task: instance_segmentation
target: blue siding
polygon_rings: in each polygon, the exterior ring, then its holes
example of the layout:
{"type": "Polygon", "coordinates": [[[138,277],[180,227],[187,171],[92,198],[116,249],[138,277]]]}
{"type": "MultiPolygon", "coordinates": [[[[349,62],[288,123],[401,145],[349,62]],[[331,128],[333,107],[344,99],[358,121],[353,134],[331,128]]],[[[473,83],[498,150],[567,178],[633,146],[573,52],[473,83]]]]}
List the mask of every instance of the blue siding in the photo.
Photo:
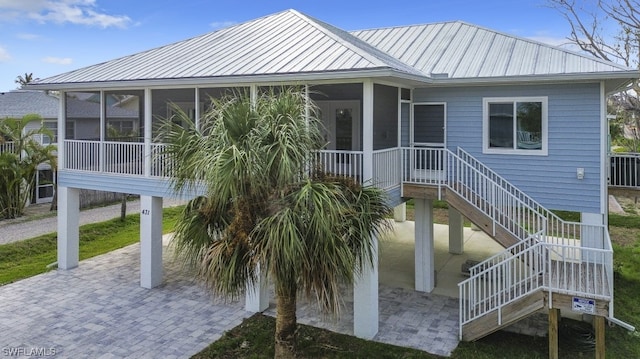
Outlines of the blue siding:
{"type": "Polygon", "coordinates": [[[401,190],[400,186],[397,187],[389,189],[386,191],[387,195],[387,202],[391,207],[395,207],[401,204],[406,201],[401,196],[401,190]]]}
{"type": "Polygon", "coordinates": [[[600,171],[600,88],[598,83],[586,84],[545,85],[525,86],[508,86],[418,89],[414,91],[414,101],[440,101],[447,102],[447,146],[454,151],[458,147],[463,148],[548,208],[585,212],[600,213],[600,171]],[[548,156],[532,156],[493,154],[482,154],[482,97],[518,97],[520,96],[548,96],[548,156]],[[579,166],[585,169],[585,178],[579,181],[576,176],[576,170],[579,166]]]}

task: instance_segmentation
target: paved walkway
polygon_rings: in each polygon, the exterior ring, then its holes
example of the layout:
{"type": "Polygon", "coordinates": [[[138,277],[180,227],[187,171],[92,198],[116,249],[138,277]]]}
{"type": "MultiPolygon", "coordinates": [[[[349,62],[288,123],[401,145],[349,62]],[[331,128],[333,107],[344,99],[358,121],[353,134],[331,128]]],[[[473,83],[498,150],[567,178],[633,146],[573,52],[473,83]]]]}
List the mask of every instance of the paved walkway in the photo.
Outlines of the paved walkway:
{"type": "MultiPolygon", "coordinates": [[[[234,327],[251,314],[243,310],[243,301],[226,303],[211,296],[171,261],[172,256],[165,249],[164,282],[160,287],[149,290],[139,287],[139,243],[81,262],[78,268],[69,271],[57,270],[0,287],[0,348],[3,354],[9,351],[54,350],[57,358],[188,358],[219,338],[223,332],[234,327]]],[[[449,355],[458,343],[458,304],[456,299],[380,285],[380,332],[373,340],[387,343],[418,348],[435,354],[449,355]]],[[[345,294],[345,308],[340,321],[326,319],[309,305],[301,301],[298,311],[298,322],[352,334],[352,295],[348,290],[345,294]]],[[[265,313],[274,315],[274,301],[265,313]]]]}
{"type": "MultiPolygon", "coordinates": [[[[4,220],[0,221],[0,244],[8,243],[35,237],[57,231],[57,217],[54,215],[43,218],[31,220],[27,217],[20,218],[13,220],[4,220]]],[[[79,221],[81,225],[92,223],[96,223],[119,217],[121,209],[120,203],[112,205],[88,209],[80,211],[80,216],[79,221]]],[[[32,214],[43,216],[49,213],[48,209],[51,204],[45,204],[41,205],[35,205],[31,210],[32,214]]],[[[127,214],[136,213],[140,211],[140,200],[127,201],[127,214]]],[[[164,207],[174,206],[184,203],[184,201],[165,198],[163,202],[164,207]]]]}

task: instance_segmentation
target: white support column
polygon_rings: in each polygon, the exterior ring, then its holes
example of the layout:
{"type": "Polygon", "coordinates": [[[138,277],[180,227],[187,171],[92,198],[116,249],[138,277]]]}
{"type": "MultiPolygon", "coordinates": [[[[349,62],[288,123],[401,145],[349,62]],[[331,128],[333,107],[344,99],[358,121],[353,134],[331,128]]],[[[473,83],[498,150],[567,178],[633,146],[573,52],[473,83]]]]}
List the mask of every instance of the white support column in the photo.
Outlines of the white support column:
{"type": "MultiPolygon", "coordinates": [[[[361,276],[355,280],[354,287],[354,335],[361,338],[370,339],[374,337],[378,331],[379,323],[378,296],[378,239],[373,236],[373,267],[368,266],[362,270],[361,276]]],[[[369,80],[365,80],[363,84],[363,117],[362,134],[363,156],[363,183],[371,182],[373,175],[373,103],[374,99],[373,82],[369,80]]]]}
{"type": "Polygon", "coordinates": [[[100,126],[99,135],[100,139],[99,148],[99,159],[98,157],[99,165],[99,171],[104,173],[106,165],[106,151],[105,147],[106,131],[106,102],[104,90],[100,90],[100,126]]]}
{"type": "Polygon", "coordinates": [[[152,288],[158,286],[162,281],[163,272],[162,257],[162,211],[163,209],[161,197],[144,196],[140,195],[141,206],[140,225],[140,276],[141,286],[145,288],[152,288]]]}
{"type": "Polygon", "coordinates": [[[399,205],[394,208],[394,220],[397,222],[402,222],[406,221],[406,202],[403,202],[403,203],[399,205]]]}
{"type": "Polygon", "coordinates": [[[193,90],[195,91],[194,98],[195,102],[194,106],[195,106],[194,110],[195,114],[195,126],[197,130],[200,130],[200,119],[202,115],[201,113],[200,106],[200,92],[198,87],[197,87],[193,90]]]}
{"type": "Polygon", "coordinates": [[[144,176],[148,178],[151,174],[151,167],[152,157],[151,144],[153,132],[152,123],[152,92],[150,88],[145,88],[144,93],[144,176]]]}
{"type": "Polygon", "coordinates": [[[57,256],[58,268],[68,270],[78,266],[79,258],[79,189],[58,186],[57,190],[58,210],[58,221],[57,256]]]}
{"type": "Polygon", "coordinates": [[[378,274],[378,239],[373,236],[372,241],[374,258],[373,259],[373,267],[367,266],[362,272],[360,277],[356,279],[354,287],[354,335],[359,338],[370,339],[376,335],[379,327],[378,274]]]}
{"type": "Polygon", "coordinates": [[[435,288],[435,269],[433,217],[433,200],[415,199],[415,291],[430,292],[435,288]]]}
{"type": "MultiPolygon", "coordinates": [[[[258,279],[253,285],[247,284],[246,288],[245,297],[245,310],[251,312],[257,313],[262,312],[268,308],[269,304],[269,298],[267,278],[263,275],[259,274],[258,279]]],[[[257,269],[258,273],[260,273],[260,268],[257,269]]]]}
{"type": "Polygon", "coordinates": [[[449,253],[454,254],[464,254],[464,219],[460,212],[451,207],[450,207],[448,211],[449,225],[449,253]]]}
{"type": "Polygon", "coordinates": [[[66,162],[65,141],[66,137],[64,134],[66,134],[66,92],[61,91],[59,95],[59,107],[57,128],[58,134],[62,134],[57,136],[57,147],[58,165],[58,169],[62,169],[66,168],[66,162]]]}

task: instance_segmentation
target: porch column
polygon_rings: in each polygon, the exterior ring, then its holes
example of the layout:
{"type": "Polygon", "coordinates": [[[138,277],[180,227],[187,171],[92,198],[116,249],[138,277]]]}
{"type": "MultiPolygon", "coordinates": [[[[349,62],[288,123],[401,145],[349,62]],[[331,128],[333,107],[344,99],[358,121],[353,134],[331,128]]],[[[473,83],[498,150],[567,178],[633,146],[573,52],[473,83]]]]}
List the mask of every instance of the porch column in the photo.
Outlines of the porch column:
{"type": "Polygon", "coordinates": [[[415,291],[430,292],[435,288],[435,269],[433,215],[433,201],[424,199],[415,199],[415,291]]]}
{"type": "Polygon", "coordinates": [[[558,323],[560,316],[560,310],[556,308],[550,308],[548,318],[548,336],[549,344],[548,342],[549,355],[549,359],[558,359],[559,355],[558,331],[558,323]]]}
{"type": "MultiPolygon", "coordinates": [[[[378,238],[372,237],[373,258],[373,267],[368,266],[362,269],[360,277],[355,279],[354,288],[354,335],[361,338],[369,339],[373,338],[378,331],[379,320],[378,301],[378,238]]],[[[363,165],[362,182],[366,183],[371,181],[373,177],[373,103],[374,99],[373,82],[369,80],[365,80],[363,84],[363,102],[362,135],[363,165]]]]}
{"type": "Polygon", "coordinates": [[[153,134],[152,121],[152,92],[150,88],[145,88],[144,93],[144,176],[148,178],[151,174],[152,163],[151,143],[153,134]]]}
{"type": "Polygon", "coordinates": [[[260,269],[258,266],[258,278],[256,282],[252,284],[247,284],[245,292],[245,310],[247,311],[256,313],[261,312],[267,309],[269,305],[268,285],[266,277],[260,273],[260,269]]]}
{"type": "Polygon", "coordinates": [[[152,288],[158,286],[162,281],[163,272],[162,259],[162,213],[163,209],[162,202],[162,197],[142,196],[141,194],[140,199],[141,206],[140,227],[140,278],[141,286],[145,288],[152,288]]]}
{"type": "Polygon", "coordinates": [[[354,286],[354,335],[359,338],[370,339],[376,335],[379,327],[378,274],[378,238],[373,237],[372,242],[374,258],[372,267],[367,265],[360,273],[360,277],[356,279],[354,286]]]}
{"type": "Polygon", "coordinates": [[[403,202],[403,203],[399,205],[394,208],[394,220],[397,222],[402,222],[406,221],[406,202],[403,202]]]}
{"type": "Polygon", "coordinates": [[[57,256],[58,268],[66,270],[77,267],[79,262],[79,189],[66,187],[62,186],[58,186],[57,191],[58,208],[57,225],[58,229],[57,244],[57,256]]]}
{"type": "Polygon", "coordinates": [[[448,212],[449,224],[449,253],[454,254],[464,254],[464,219],[460,212],[450,206],[448,212]]]}

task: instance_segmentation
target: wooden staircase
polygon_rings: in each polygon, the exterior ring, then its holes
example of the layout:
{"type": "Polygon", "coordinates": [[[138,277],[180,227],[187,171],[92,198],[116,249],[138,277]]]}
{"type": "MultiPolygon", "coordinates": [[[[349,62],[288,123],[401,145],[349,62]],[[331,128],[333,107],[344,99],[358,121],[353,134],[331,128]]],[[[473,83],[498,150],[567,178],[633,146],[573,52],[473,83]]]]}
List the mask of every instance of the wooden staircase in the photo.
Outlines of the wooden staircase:
{"type": "MultiPolygon", "coordinates": [[[[444,200],[507,249],[470,268],[470,278],[460,283],[460,339],[469,341],[481,338],[525,318],[546,307],[571,309],[572,296],[597,299],[598,315],[607,315],[608,302],[612,301],[613,257],[610,241],[606,227],[563,221],[503,178],[467,153],[459,149],[457,154],[442,148],[438,154],[427,153],[409,154],[408,158],[437,158],[441,169],[430,168],[431,173],[442,173],[425,180],[411,175],[417,171],[405,171],[402,187],[404,197],[444,200]],[[603,248],[591,248],[582,244],[591,237],[599,240],[603,248]]],[[[416,151],[435,151],[432,149],[417,149],[416,151]]]]}

